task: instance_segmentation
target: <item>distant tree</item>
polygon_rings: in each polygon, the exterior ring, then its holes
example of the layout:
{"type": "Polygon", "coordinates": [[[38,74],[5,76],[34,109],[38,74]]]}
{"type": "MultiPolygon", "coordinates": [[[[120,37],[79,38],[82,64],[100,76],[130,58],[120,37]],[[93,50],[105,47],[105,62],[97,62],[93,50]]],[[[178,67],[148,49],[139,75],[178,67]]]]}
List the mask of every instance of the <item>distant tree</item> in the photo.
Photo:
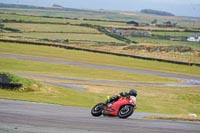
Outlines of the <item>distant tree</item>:
{"type": "Polygon", "coordinates": [[[142,13],[151,14],[163,16],[175,16],[175,15],[169,12],[162,11],[149,9],[144,9],[140,11],[142,13]]]}
{"type": "Polygon", "coordinates": [[[155,19],[150,23],[153,24],[157,24],[158,23],[157,19],[155,19]]]}
{"type": "Polygon", "coordinates": [[[62,6],[57,4],[53,4],[52,7],[55,8],[65,8],[62,6]]]}
{"type": "Polygon", "coordinates": [[[69,43],[69,39],[65,39],[63,42],[65,43],[69,43]]]}

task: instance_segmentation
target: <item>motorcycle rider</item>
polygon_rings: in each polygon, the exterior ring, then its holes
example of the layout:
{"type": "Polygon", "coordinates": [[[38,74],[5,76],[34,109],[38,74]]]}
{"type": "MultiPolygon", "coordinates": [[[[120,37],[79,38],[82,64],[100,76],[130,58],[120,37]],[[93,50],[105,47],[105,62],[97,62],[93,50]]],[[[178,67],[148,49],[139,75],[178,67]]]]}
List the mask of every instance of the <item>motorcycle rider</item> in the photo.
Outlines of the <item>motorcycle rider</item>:
{"type": "Polygon", "coordinates": [[[134,104],[136,104],[136,102],[137,90],[136,89],[133,89],[129,90],[129,92],[123,92],[119,93],[121,95],[119,96],[120,95],[115,95],[110,98],[106,101],[106,104],[112,103],[118,100],[120,97],[121,96],[129,98],[133,101],[134,101],[134,104]]]}

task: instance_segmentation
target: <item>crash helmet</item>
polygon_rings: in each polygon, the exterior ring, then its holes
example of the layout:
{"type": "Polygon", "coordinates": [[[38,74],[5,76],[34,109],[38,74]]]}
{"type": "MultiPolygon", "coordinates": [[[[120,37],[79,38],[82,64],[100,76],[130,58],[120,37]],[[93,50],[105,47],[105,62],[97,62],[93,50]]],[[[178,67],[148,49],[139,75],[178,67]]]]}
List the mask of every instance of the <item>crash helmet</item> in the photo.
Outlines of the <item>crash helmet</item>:
{"type": "Polygon", "coordinates": [[[135,89],[131,89],[129,92],[130,97],[131,96],[135,96],[136,98],[137,94],[137,90],[135,89]]]}

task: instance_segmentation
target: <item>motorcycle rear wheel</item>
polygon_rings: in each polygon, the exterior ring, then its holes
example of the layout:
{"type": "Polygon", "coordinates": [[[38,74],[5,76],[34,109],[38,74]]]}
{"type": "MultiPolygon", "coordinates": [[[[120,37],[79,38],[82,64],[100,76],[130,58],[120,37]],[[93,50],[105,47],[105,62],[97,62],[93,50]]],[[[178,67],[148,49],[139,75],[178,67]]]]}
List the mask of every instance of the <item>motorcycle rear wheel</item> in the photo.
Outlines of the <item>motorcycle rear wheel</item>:
{"type": "Polygon", "coordinates": [[[91,113],[93,116],[98,117],[102,115],[102,112],[104,108],[104,103],[100,103],[96,105],[92,108],[91,113]]]}
{"type": "Polygon", "coordinates": [[[130,105],[125,105],[121,107],[119,111],[118,116],[120,118],[127,118],[132,115],[134,111],[134,107],[130,105]]]}

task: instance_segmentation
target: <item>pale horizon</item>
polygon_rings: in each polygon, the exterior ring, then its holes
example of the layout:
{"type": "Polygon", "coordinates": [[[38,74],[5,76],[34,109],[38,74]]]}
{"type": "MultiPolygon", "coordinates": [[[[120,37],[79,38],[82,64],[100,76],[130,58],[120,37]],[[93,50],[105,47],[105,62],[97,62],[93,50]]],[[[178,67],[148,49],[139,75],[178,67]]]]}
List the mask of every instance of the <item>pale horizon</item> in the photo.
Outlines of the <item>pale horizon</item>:
{"type": "Polygon", "coordinates": [[[177,16],[185,16],[196,17],[200,17],[200,0],[193,0],[187,1],[189,0],[169,0],[165,1],[161,0],[142,0],[138,1],[128,0],[86,0],[83,1],[79,0],[5,0],[0,0],[0,3],[15,4],[31,5],[36,6],[40,6],[49,7],[53,5],[53,4],[57,4],[67,8],[89,9],[96,10],[102,9],[107,10],[112,10],[131,11],[139,11],[143,9],[151,9],[164,11],[172,13],[177,16]]]}

